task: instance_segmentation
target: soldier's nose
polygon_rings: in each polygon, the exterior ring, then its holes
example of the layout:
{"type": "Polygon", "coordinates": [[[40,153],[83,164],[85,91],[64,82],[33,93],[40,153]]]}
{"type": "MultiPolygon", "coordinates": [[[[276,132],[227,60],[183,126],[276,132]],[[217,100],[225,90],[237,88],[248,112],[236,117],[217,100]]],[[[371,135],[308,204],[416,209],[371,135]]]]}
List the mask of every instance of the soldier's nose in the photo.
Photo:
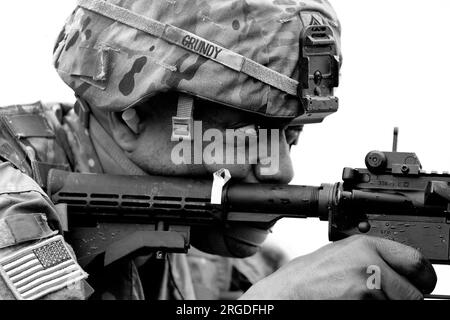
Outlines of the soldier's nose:
{"type": "Polygon", "coordinates": [[[268,183],[278,183],[287,184],[293,179],[294,173],[291,159],[289,146],[286,141],[284,130],[278,130],[278,135],[271,134],[266,145],[267,150],[259,150],[258,164],[254,166],[254,174],[258,181],[268,183]],[[275,135],[279,139],[273,139],[275,135]]]}

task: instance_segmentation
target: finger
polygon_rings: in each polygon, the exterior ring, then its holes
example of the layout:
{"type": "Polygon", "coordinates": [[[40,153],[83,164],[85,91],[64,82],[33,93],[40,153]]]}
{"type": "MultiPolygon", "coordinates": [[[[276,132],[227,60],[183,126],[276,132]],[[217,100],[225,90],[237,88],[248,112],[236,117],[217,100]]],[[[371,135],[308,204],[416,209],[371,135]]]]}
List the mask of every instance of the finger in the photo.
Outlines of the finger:
{"type": "Polygon", "coordinates": [[[417,288],[424,293],[431,293],[434,289],[437,281],[437,277],[434,269],[430,262],[418,251],[415,249],[397,242],[379,238],[368,238],[375,246],[378,253],[388,265],[398,273],[406,277],[417,288]]]}
{"type": "MultiPolygon", "coordinates": [[[[384,292],[387,298],[391,300],[423,300],[423,294],[409,281],[404,277],[396,272],[388,265],[384,263],[380,263],[379,270],[373,270],[376,272],[379,272],[380,290],[384,292]]],[[[375,272],[372,276],[372,278],[376,276],[375,272]]],[[[372,281],[368,286],[374,284],[372,281]]],[[[369,279],[370,281],[374,279],[369,279]]]]}

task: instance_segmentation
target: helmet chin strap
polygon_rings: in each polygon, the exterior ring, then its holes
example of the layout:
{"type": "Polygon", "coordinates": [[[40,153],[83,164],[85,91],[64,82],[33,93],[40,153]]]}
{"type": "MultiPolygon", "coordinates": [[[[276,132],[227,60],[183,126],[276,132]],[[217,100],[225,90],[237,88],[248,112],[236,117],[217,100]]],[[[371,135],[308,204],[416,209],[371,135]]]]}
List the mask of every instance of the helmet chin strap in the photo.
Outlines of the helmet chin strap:
{"type": "Polygon", "coordinates": [[[177,108],[177,115],[172,118],[172,141],[179,141],[181,140],[192,141],[193,133],[193,120],[194,100],[192,96],[184,93],[180,93],[179,96],[177,108]]]}

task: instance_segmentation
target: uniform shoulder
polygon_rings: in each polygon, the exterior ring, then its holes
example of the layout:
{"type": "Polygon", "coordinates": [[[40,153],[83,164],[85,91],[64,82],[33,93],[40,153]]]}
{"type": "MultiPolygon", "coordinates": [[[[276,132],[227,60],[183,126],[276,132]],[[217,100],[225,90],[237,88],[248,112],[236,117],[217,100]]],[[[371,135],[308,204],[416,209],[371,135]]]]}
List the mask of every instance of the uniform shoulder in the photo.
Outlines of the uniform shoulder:
{"type": "Polygon", "coordinates": [[[64,142],[65,138],[62,132],[61,128],[64,115],[71,109],[70,104],[35,102],[37,103],[11,105],[0,108],[0,161],[6,161],[11,163],[15,167],[35,179],[39,184],[43,185],[46,168],[55,167],[66,169],[70,167],[66,151],[64,147],[64,142]]]}

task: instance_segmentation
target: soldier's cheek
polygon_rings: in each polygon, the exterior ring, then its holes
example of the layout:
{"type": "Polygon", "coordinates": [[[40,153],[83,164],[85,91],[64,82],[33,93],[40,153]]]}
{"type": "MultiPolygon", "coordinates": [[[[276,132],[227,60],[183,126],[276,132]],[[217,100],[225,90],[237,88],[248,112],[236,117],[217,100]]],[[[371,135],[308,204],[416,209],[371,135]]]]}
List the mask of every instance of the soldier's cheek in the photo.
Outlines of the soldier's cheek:
{"type": "Polygon", "coordinates": [[[228,169],[230,172],[232,179],[240,180],[244,180],[248,179],[249,176],[253,176],[253,172],[252,165],[244,165],[246,164],[239,165],[217,164],[204,164],[204,167],[208,173],[212,176],[213,173],[221,169],[228,169]]]}

